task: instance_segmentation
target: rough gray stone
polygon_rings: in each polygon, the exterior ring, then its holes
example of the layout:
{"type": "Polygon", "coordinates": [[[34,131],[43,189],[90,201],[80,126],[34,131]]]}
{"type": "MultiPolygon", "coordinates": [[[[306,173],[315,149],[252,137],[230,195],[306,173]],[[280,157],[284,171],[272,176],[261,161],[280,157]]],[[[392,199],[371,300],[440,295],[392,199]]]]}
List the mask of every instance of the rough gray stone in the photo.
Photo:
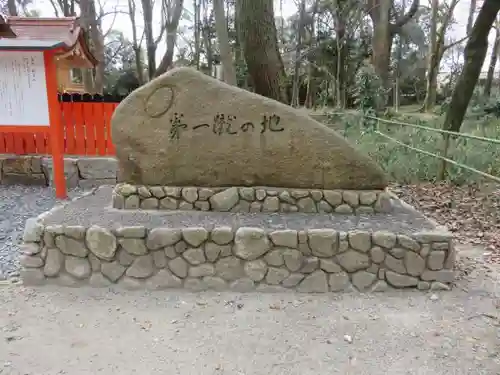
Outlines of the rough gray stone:
{"type": "Polygon", "coordinates": [[[303,260],[303,255],[298,250],[292,249],[288,249],[283,252],[283,256],[286,267],[292,272],[298,271],[302,266],[303,260]]]}
{"type": "Polygon", "coordinates": [[[239,189],[239,193],[241,198],[247,201],[251,202],[255,200],[255,191],[253,188],[249,187],[244,187],[239,189]]]}
{"type": "Polygon", "coordinates": [[[455,264],[456,258],[456,251],[454,247],[451,247],[448,252],[446,260],[444,266],[445,269],[453,269],[455,264]]]}
{"type": "Polygon", "coordinates": [[[211,232],[211,240],[215,243],[219,245],[224,245],[228,244],[233,240],[234,236],[234,235],[233,231],[231,227],[215,227],[211,232]]]}
{"type": "Polygon", "coordinates": [[[182,231],[182,235],[187,244],[193,247],[198,247],[205,242],[208,238],[208,232],[205,228],[201,227],[193,227],[189,228],[184,228],[182,231]]]}
{"type": "Polygon", "coordinates": [[[83,226],[77,225],[73,225],[75,226],[64,226],[63,229],[63,234],[69,237],[73,238],[77,240],[83,240],[85,237],[86,232],[86,228],[83,226]]]}
{"type": "Polygon", "coordinates": [[[445,251],[431,251],[428,257],[427,258],[427,264],[429,269],[432,270],[438,270],[443,269],[446,256],[446,255],[445,251]]]}
{"type": "Polygon", "coordinates": [[[123,275],[126,269],[126,268],[116,261],[113,262],[105,263],[104,262],[101,266],[101,273],[109,279],[110,281],[115,282],[123,275]]]}
{"type": "Polygon", "coordinates": [[[336,263],[333,259],[320,259],[320,268],[326,272],[329,273],[338,273],[343,272],[343,270],[340,266],[340,265],[336,263]]]}
{"type": "Polygon", "coordinates": [[[230,210],[232,211],[230,212],[250,212],[250,203],[246,201],[242,200],[230,210]]]}
{"type": "Polygon", "coordinates": [[[350,285],[349,275],[345,272],[341,272],[337,273],[331,274],[330,273],[328,283],[332,292],[336,292],[346,290],[350,285]]]}
{"type": "Polygon", "coordinates": [[[198,191],[198,197],[200,201],[207,201],[214,193],[215,192],[211,189],[207,188],[200,188],[198,191]]]}
{"type": "Polygon", "coordinates": [[[298,199],[297,204],[297,205],[299,212],[309,213],[313,213],[317,212],[316,204],[314,200],[310,197],[306,197],[304,198],[298,199]]]}
{"type": "Polygon", "coordinates": [[[375,211],[377,212],[384,213],[388,213],[392,211],[392,200],[389,194],[385,192],[381,193],[380,193],[374,206],[375,211]]]}
{"type": "Polygon", "coordinates": [[[391,249],[396,246],[397,237],[394,233],[386,231],[377,231],[372,234],[372,239],[375,245],[377,245],[383,248],[390,249],[391,249]]]}
{"type": "Polygon", "coordinates": [[[405,254],[406,254],[407,250],[402,248],[396,247],[391,249],[390,248],[389,252],[391,255],[397,259],[401,259],[404,258],[405,254]]]}
{"type": "Polygon", "coordinates": [[[423,244],[420,251],[420,254],[424,259],[425,257],[426,259],[430,252],[430,245],[428,244],[423,244]]]}
{"type": "Polygon", "coordinates": [[[329,257],[334,256],[338,249],[338,234],[335,230],[331,229],[310,229],[308,233],[309,246],[311,250],[313,255],[320,257],[329,257]]]}
{"type": "Polygon", "coordinates": [[[144,281],[140,279],[135,278],[126,276],[123,276],[118,283],[119,287],[123,288],[123,289],[131,291],[135,291],[144,289],[144,281]]]}
{"type": "Polygon", "coordinates": [[[393,286],[399,288],[401,288],[417,286],[419,281],[417,278],[411,276],[405,275],[400,274],[392,271],[387,270],[385,273],[386,278],[389,283],[393,286]]]}
{"type": "Polygon", "coordinates": [[[359,192],[346,190],[342,192],[343,200],[346,203],[351,207],[354,208],[358,206],[359,206],[359,194],[357,193],[359,192]]]}
{"type": "Polygon", "coordinates": [[[260,202],[252,202],[250,205],[250,211],[248,212],[261,212],[262,210],[262,203],[260,202]]]}
{"type": "Polygon", "coordinates": [[[43,233],[43,227],[41,223],[40,224],[37,218],[30,218],[26,220],[25,224],[25,228],[23,234],[23,238],[22,238],[24,242],[37,242],[41,241],[43,233]]]}
{"type": "Polygon", "coordinates": [[[358,215],[370,215],[374,214],[375,210],[371,207],[365,206],[360,206],[355,209],[355,214],[358,215]]]}
{"type": "Polygon", "coordinates": [[[222,279],[218,277],[210,276],[205,276],[207,277],[203,277],[203,281],[207,288],[208,289],[218,291],[226,290],[228,288],[226,282],[222,279]]]}
{"type": "Polygon", "coordinates": [[[284,202],[287,203],[291,204],[295,204],[295,200],[290,194],[288,191],[284,190],[279,195],[279,199],[284,202]]]}
{"type": "Polygon", "coordinates": [[[354,212],[352,207],[350,205],[346,204],[342,204],[338,206],[337,206],[334,211],[339,214],[351,214],[354,212]]]}
{"type": "Polygon", "coordinates": [[[97,288],[101,288],[108,287],[112,284],[105,276],[100,273],[92,273],[89,279],[89,285],[92,287],[97,288]]]}
{"type": "Polygon", "coordinates": [[[358,271],[352,275],[352,283],[358,290],[363,291],[369,288],[377,278],[377,275],[366,271],[358,271]]]}
{"type": "Polygon", "coordinates": [[[128,266],[132,264],[135,258],[134,256],[122,249],[117,252],[117,256],[116,257],[119,263],[124,266],[128,266]]]}
{"type": "Polygon", "coordinates": [[[149,189],[152,195],[157,198],[160,199],[164,198],[167,195],[161,186],[151,186],[149,189]]]}
{"type": "Polygon", "coordinates": [[[431,284],[429,282],[423,281],[419,281],[417,285],[417,289],[420,290],[429,290],[431,284]]]}
{"type": "Polygon", "coordinates": [[[190,248],[183,252],[183,257],[192,265],[198,265],[204,263],[206,260],[204,252],[202,248],[190,248]]]}
{"type": "Polygon", "coordinates": [[[322,191],[318,190],[311,190],[310,194],[314,201],[318,202],[322,200],[323,196],[323,195],[322,191]]]}
{"type": "Polygon", "coordinates": [[[446,232],[430,231],[421,231],[423,232],[414,233],[413,236],[414,239],[421,243],[429,244],[433,242],[447,242],[451,240],[452,238],[451,234],[446,232]]]}
{"type": "Polygon", "coordinates": [[[409,237],[409,236],[397,234],[397,240],[398,244],[404,248],[417,252],[421,251],[420,250],[420,244],[415,240],[409,237]]]}
{"type": "MultiPolygon", "coordinates": [[[[45,230],[43,237],[43,242],[46,247],[55,247],[55,237],[53,234],[46,231],[45,230]]],[[[24,243],[24,245],[28,245],[30,244],[33,246],[39,247],[33,243],[24,243]]]]}
{"type": "Polygon", "coordinates": [[[384,264],[387,268],[393,271],[401,274],[405,274],[406,272],[406,268],[405,268],[403,260],[399,259],[397,259],[391,255],[387,254],[385,259],[384,264]]]}
{"type": "Polygon", "coordinates": [[[91,268],[89,263],[87,259],[71,256],[65,256],[65,268],[68,273],[74,277],[78,279],[85,279],[89,277],[91,273],[91,268]]]}
{"type": "Polygon", "coordinates": [[[228,281],[232,281],[243,277],[244,273],[242,264],[241,260],[235,257],[231,256],[225,258],[219,259],[216,264],[216,275],[228,281]]]}
{"type": "Polygon", "coordinates": [[[389,288],[388,283],[383,280],[377,280],[373,286],[371,290],[373,292],[384,292],[388,290],[389,288]]]}
{"type": "Polygon", "coordinates": [[[367,272],[377,275],[379,270],[379,265],[375,264],[371,264],[371,266],[366,269],[367,272]]]}
{"type": "Polygon", "coordinates": [[[146,210],[153,210],[158,208],[159,204],[158,200],[155,198],[149,198],[142,200],[140,204],[140,208],[146,210]]]}
{"type": "Polygon", "coordinates": [[[217,260],[220,255],[222,250],[222,246],[214,243],[213,242],[209,242],[205,244],[205,255],[208,261],[213,262],[217,260]]]}
{"type": "Polygon", "coordinates": [[[325,190],[323,193],[324,198],[330,205],[334,207],[339,206],[342,202],[342,194],[340,191],[325,190]]]}
{"type": "Polygon", "coordinates": [[[149,253],[148,255],[144,255],[137,257],[129,268],[127,269],[126,274],[127,276],[137,278],[148,278],[153,274],[154,270],[154,266],[152,257],[149,253]]]}
{"type": "Polygon", "coordinates": [[[436,243],[432,243],[431,248],[433,250],[445,250],[445,251],[449,249],[450,245],[450,243],[448,242],[434,242],[436,243]]]}
{"type": "Polygon", "coordinates": [[[278,285],[290,275],[290,273],[288,270],[281,268],[269,267],[265,279],[267,284],[272,285],[278,285]]]}
{"type": "Polygon", "coordinates": [[[198,266],[192,267],[189,268],[188,275],[191,277],[196,277],[213,276],[215,273],[215,269],[214,265],[207,263],[198,266]]]}
{"type": "Polygon", "coordinates": [[[179,203],[177,199],[170,197],[166,197],[160,200],[160,208],[164,210],[174,210],[178,209],[178,207],[179,203]]]}
{"type": "MultiPolygon", "coordinates": [[[[35,243],[23,243],[21,244],[20,245],[20,251],[22,254],[29,255],[35,255],[40,253],[42,249],[42,248],[39,244],[35,243]]],[[[44,241],[45,247],[46,247],[50,248],[55,246],[55,243],[51,244],[53,245],[49,245],[44,241]]]]}
{"type": "Polygon", "coordinates": [[[155,275],[149,278],[146,282],[146,288],[153,290],[162,290],[172,288],[179,288],[182,286],[182,282],[179,278],[174,275],[169,271],[165,269],[162,269],[155,275]]]}
{"type": "Polygon", "coordinates": [[[179,204],[179,205],[178,209],[182,211],[182,210],[186,211],[190,211],[194,209],[194,205],[191,203],[183,201],[182,200],[179,204]]]}
{"type": "Polygon", "coordinates": [[[297,190],[292,190],[291,193],[290,193],[293,198],[298,199],[303,198],[309,196],[309,191],[300,189],[295,189],[297,190]]]}
{"type": "Polygon", "coordinates": [[[263,202],[262,207],[262,212],[279,212],[280,202],[278,197],[275,197],[267,196],[263,202]]]}
{"type": "Polygon", "coordinates": [[[431,290],[434,291],[447,291],[451,290],[451,287],[443,283],[439,282],[433,282],[430,287],[431,290]]]}
{"type": "Polygon", "coordinates": [[[30,268],[39,268],[43,266],[44,264],[44,260],[39,257],[35,255],[30,255],[22,254],[20,258],[20,263],[23,267],[30,268]]]}
{"type": "Polygon", "coordinates": [[[282,293],[287,292],[287,289],[284,287],[279,285],[275,285],[259,284],[256,289],[257,292],[260,293],[282,293]]]}
{"type": "Polygon", "coordinates": [[[153,228],[149,233],[147,237],[146,244],[147,248],[151,250],[158,250],[164,247],[174,245],[181,240],[182,237],[181,230],[177,229],[167,228],[153,228]]]}
{"type": "Polygon", "coordinates": [[[386,270],[382,268],[380,270],[379,268],[378,274],[378,278],[382,280],[385,280],[385,274],[386,270]]]}
{"type": "Polygon", "coordinates": [[[91,268],[91,270],[94,272],[100,272],[101,266],[101,261],[96,256],[91,253],[88,254],[88,258],[91,268]]]}
{"type": "Polygon", "coordinates": [[[210,211],[210,206],[209,202],[203,201],[198,201],[194,203],[194,207],[201,211],[210,211]]]}
{"type": "Polygon", "coordinates": [[[243,293],[252,291],[255,289],[255,285],[254,281],[248,278],[242,278],[231,282],[229,288],[234,291],[243,293]]]}
{"type": "Polygon", "coordinates": [[[351,247],[356,250],[363,252],[367,252],[370,250],[371,246],[371,236],[369,232],[356,230],[348,233],[348,240],[351,247]]]}
{"type": "Polygon", "coordinates": [[[292,248],[297,248],[298,242],[297,230],[292,230],[286,229],[288,230],[280,230],[272,232],[269,235],[274,245],[277,246],[292,248]]]}
{"type": "Polygon", "coordinates": [[[198,200],[198,192],[197,188],[193,187],[187,187],[182,189],[181,194],[182,198],[186,201],[190,203],[194,203],[195,202],[198,200]]]}
{"type": "Polygon", "coordinates": [[[179,254],[181,254],[188,249],[187,244],[183,241],[179,241],[179,242],[175,244],[174,248],[176,253],[179,254]]]}
{"type": "Polygon", "coordinates": [[[124,250],[133,255],[143,255],[147,254],[148,251],[145,244],[143,239],[131,238],[121,238],[120,240],[119,238],[119,243],[122,247],[124,250]]]}
{"type": "Polygon", "coordinates": [[[244,268],[244,270],[247,276],[254,281],[261,281],[265,276],[267,272],[268,268],[267,264],[261,259],[250,261],[249,261],[245,263],[244,268]]]}
{"type": "Polygon", "coordinates": [[[69,237],[62,235],[60,235],[55,238],[55,244],[58,249],[63,253],[69,255],[78,256],[83,258],[87,256],[88,250],[82,242],[69,237]]]}
{"type": "MultiPolygon", "coordinates": [[[[178,254],[175,247],[173,246],[168,246],[164,248],[164,252],[167,258],[172,259],[176,257],[177,257],[178,254]]],[[[176,246],[180,243],[182,242],[179,242],[176,246]]]]}
{"type": "Polygon", "coordinates": [[[302,268],[301,268],[300,272],[303,273],[311,273],[319,268],[319,263],[320,265],[319,259],[316,257],[308,257],[304,259],[302,268]]]}
{"type": "Polygon", "coordinates": [[[241,227],[236,231],[235,238],[234,252],[236,256],[246,260],[251,260],[256,259],[265,254],[271,248],[270,242],[264,230],[259,228],[245,227],[241,227]]]}
{"type": "Polygon", "coordinates": [[[79,158],[76,162],[80,176],[84,179],[97,179],[112,178],[116,178],[117,172],[117,161],[115,158],[93,157],[87,158],[79,158]]]}
{"type": "Polygon", "coordinates": [[[168,264],[169,269],[177,276],[181,278],[183,278],[187,277],[188,273],[188,264],[183,258],[179,257],[169,261],[168,264]]]}
{"type": "Polygon", "coordinates": [[[257,189],[256,192],[256,199],[259,201],[263,201],[267,195],[265,190],[263,189],[257,189]]]}
{"type": "Polygon", "coordinates": [[[304,278],[306,276],[300,273],[291,273],[284,281],[283,279],[282,285],[285,287],[289,288],[297,286],[304,278]]]}
{"type": "Polygon", "coordinates": [[[171,187],[169,186],[164,188],[166,195],[170,197],[179,198],[181,197],[181,188],[179,187],[171,187]]]}
{"type": "Polygon", "coordinates": [[[107,229],[95,226],[91,226],[87,231],[86,236],[86,240],[87,246],[91,252],[99,258],[107,260],[113,259],[114,256],[117,249],[117,244],[116,237],[107,229]]]}
{"type": "Polygon", "coordinates": [[[137,192],[141,199],[142,198],[150,198],[152,195],[148,188],[149,187],[143,186],[139,186],[137,190],[137,192]]]}
{"type": "Polygon", "coordinates": [[[64,257],[62,253],[57,249],[53,248],[49,248],[47,251],[47,258],[46,256],[43,272],[47,277],[55,277],[60,271],[62,267],[64,261],[64,257]]]}
{"type": "Polygon", "coordinates": [[[378,264],[382,263],[385,259],[385,253],[380,247],[376,246],[370,250],[370,254],[372,261],[378,264]]]}
{"type": "Polygon", "coordinates": [[[455,277],[455,272],[452,270],[440,270],[436,271],[426,270],[421,274],[421,279],[424,281],[436,281],[444,283],[451,283],[454,281],[455,277]]]}
{"type": "Polygon", "coordinates": [[[279,248],[272,250],[269,252],[264,256],[264,260],[271,266],[276,266],[278,267],[284,265],[283,251],[284,253],[285,249],[282,248],[279,248]]]}
{"type": "Polygon", "coordinates": [[[342,253],[337,256],[338,263],[346,270],[349,272],[353,272],[364,269],[368,268],[370,265],[370,260],[368,256],[352,250],[347,251],[342,253]]]}
{"type": "Polygon", "coordinates": [[[126,227],[119,227],[119,228],[115,230],[115,232],[118,237],[127,238],[145,238],[146,236],[146,228],[141,226],[128,226],[126,227]]]}
{"type": "Polygon", "coordinates": [[[359,193],[359,201],[361,205],[370,206],[374,204],[376,202],[377,198],[377,193],[375,192],[368,191],[364,191],[359,193]]]}
{"type": "Polygon", "coordinates": [[[152,252],[153,260],[155,267],[160,269],[165,267],[167,264],[167,258],[166,260],[165,252],[161,250],[152,252]]]}
{"type": "Polygon", "coordinates": [[[297,289],[298,292],[321,293],[328,292],[328,287],[327,276],[325,272],[321,270],[317,270],[312,273],[306,276],[298,286],[297,289]]]}
{"type": "Polygon", "coordinates": [[[215,194],[209,199],[212,209],[215,211],[229,212],[239,201],[239,197],[238,188],[232,187],[215,194]]]}
{"type": "Polygon", "coordinates": [[[138,209],[140,205],[140,201],[139,196],[135,195],[134,195],[127,197],[125,200],[125,208],[128,209],[138,209]]]}
{"type": "Polygon", "coordinates": [[[406,269],[407,273],[412,276],[420,276],[423,272],[425,268],[425,261],[420,255],[416,253],[411,251],[407,251],[405,255],[404,262],[406,269]]]}

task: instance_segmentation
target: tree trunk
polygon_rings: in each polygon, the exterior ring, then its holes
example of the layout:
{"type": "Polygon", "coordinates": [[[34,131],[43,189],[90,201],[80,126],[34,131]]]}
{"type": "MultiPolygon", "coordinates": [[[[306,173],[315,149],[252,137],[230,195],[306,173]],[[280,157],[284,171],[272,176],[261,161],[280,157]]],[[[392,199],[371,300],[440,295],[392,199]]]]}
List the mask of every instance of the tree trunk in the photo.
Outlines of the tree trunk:
{"type": "Polygon", "coordinates": [[[288,97],[285,82],[286,78],[285,74],[284,65],[278,49],[277,32],[274,20],[273,0],[236,0],[238,23],[238,29],[249,73],[252,78],[256,93],[280,101],[284,103],[288,103],[288,97]]]}
{"type": "Polygon", "coordinates": [[[477,0],[470,0],[470,5],[466,29],[467,35],[471,35],[470,34],[472,30],[474,18],[474,14],[476,9],[477,4],[477,0]]]}
{"type": "Polygon", "coordinates": [[[201,28],[200,21],[200,10],[201,5],[199,0],[193,0],[194,16],[194,60],[196,69],[199,70],[200,68],[200,51],[201,47],[200,38],[200,32],[201,28]]]}
{"type": "Polygon", "coordinates": [[[432,0],[431,5],[431,16],[430,27],[429,42],[428,63],[426,85],[426,95],[424,101],[424,112],[432,112],[436,98],[437,84],[437,56],[439,52],[438,50],[437,29],[439,2],[438,0],[432,0]]]}
{"type": "Polygon", "coordinates": [[[7,1],[7,5],[8,11],[10,16],[18,16],[16,0],[9,0],[7,1]]]}
{"type": "Polygon", "coordinates": [[[495,28],[496,30],[494,43],[491,55],[490,62],[484,88],[484,94],[486,97],[490,97],[494,74],[498,58],[500,51],[500,22],[498,22],[495,28]]]}
{"type": "Polygon", "coordinates": [[[229,42],[228,30],[224,8],[224,0],[213,0],[214,13],[215,17],[215,23],[218,42],[223,72],[223,81],[233,86],[237,86],[236,77],[236,73],[234,65],[233,58],[229,42]]]}
{"type": "Polygon", "coordinates": [[[154,39],[152,22],[153,24],[153,5],[151,0],[141,0],[143,17],[144,25],[144,34],[146,42],[147,65],[148,67],[148,76],[150,80],[155,76],[156,66],[156,51],[157,45],[154,39]]]}
{"type": "Polygon", "coordinates": [[[464,55],[464,66],[456,84],[443,126],[444,130],[459,131],[466,111],[479,77],[482,66],[484,62],[488,47],[488,36],[497,15],[500,9],[500,1],[496,0],[485,0],[480,10],[471,32],[470,37],[465,48],[464,55]]]}
{"type": "Polygon", "coordinates": [[[295,50],[294,72],[293,79],[292,93],[291,106],[295,107],[299,107],[300,76],[301,56],[302,44],[303,40],[303,35],[305,7],[305,0],[301,0],[299,8],[299,19],[297,29],[297,44],[295,50]]]}
{"type": "Polygon", "coordinates": [[[129,16],[131,22],[132,32],[132,44],[134,53],[134,57],[136,69],[136,73],[139,85],[141,85],[144,83],[143,68],[142,62],[141,49],[138,40],[136,18],[135,20],[136,9],[135,0],[128,0],[129,16]]]}
{"type": "Polygon", "coordinates": [[[182,14],[183,6],[183,0],[170,0],[166,5],[166,41],[166,51],[156,71],[154,76],[157,77],[165,72],[172,66],[174,53],[177,37],[177,31],[180,18],[182,14]],[[171,1],[175,1],[172,5],[171,1]]]}

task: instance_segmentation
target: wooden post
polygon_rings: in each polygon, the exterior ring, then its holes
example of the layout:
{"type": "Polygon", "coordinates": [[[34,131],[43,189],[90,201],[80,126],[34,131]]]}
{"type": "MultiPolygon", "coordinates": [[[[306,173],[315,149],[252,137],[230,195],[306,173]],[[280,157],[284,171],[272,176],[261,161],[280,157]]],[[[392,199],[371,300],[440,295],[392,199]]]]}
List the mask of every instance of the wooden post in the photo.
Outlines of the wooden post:
{"type": "Polygon", "coordinates": [[[54,59],[54,51],[44,51],[44,58],[45,72],[48,103],[50,126],[50,131],[51,147],[53,167],[53,181],[57,198],[62,199],[67,198],[66,184],[64,172],[64,131],[62,126],[58,100],[57,95],[57,78],[56,65],[54,59]]]}

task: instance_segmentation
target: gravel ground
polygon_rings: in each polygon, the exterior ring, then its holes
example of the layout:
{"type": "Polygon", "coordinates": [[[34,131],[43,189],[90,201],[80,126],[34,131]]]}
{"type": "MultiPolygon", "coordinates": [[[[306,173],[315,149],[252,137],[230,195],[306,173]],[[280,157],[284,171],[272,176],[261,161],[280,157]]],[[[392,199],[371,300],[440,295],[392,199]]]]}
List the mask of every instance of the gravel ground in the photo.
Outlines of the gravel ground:
{"type": "Polygon", "coordinates": [[[87,375],[91,374],[116,375],[194,374],[199,375],[489,375],[500,375],[500,306],[498,296],[498,275],[478,262],[468,261],[463,267],[465,276],[451,292],[394,291],[390,293],[309,295],[289,293],[276,294],[194,293],[179,291],[146,293],[103,289],[47,287],[34,289],[6,283],[0,290],[0,375],[87,375]]]}
{"type": "MultiPolygon", "coordinates": [[[[25,221],[29,218],[36,216],[53,207],[58,201],[55,197],[55,193],[53,189],[49,187],[25,186],[18,185],[10,186],[0,185],[0,280],[12,276],[17,276],[19,267],[18,260],[18,251],[24,229],[25,221]]],[[[82,190],[72,190],[67,194],[72,198],[82,194],[82,190]]]]}

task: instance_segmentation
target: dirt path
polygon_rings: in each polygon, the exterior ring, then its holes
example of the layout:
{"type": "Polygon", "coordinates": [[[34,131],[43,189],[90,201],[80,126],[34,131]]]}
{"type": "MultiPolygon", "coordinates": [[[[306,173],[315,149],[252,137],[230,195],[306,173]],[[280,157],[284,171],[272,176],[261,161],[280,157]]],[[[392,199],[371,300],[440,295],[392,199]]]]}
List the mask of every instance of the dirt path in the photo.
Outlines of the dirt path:
{"type": "MultiPolygon", "coordinates": [[[[79,374],[222,374],[233,375],[308,374],[431,375],[450,374],[457,375],[500,374],[500,334],[498,286],[498,274],[492,269],[473,260],[462,257],[464,273],[468,274],[453,291],[440,293],[398,292],[375,295],[347,295],[251,294],[217,293],[209,294],[122,292],[104,290],[47,288],[32,289],[14,285],[0,286],[0,374],[30,375],[79,374]]],[[[472,257],[478,256],[479,252],[469,252],[472,257]]]]}

